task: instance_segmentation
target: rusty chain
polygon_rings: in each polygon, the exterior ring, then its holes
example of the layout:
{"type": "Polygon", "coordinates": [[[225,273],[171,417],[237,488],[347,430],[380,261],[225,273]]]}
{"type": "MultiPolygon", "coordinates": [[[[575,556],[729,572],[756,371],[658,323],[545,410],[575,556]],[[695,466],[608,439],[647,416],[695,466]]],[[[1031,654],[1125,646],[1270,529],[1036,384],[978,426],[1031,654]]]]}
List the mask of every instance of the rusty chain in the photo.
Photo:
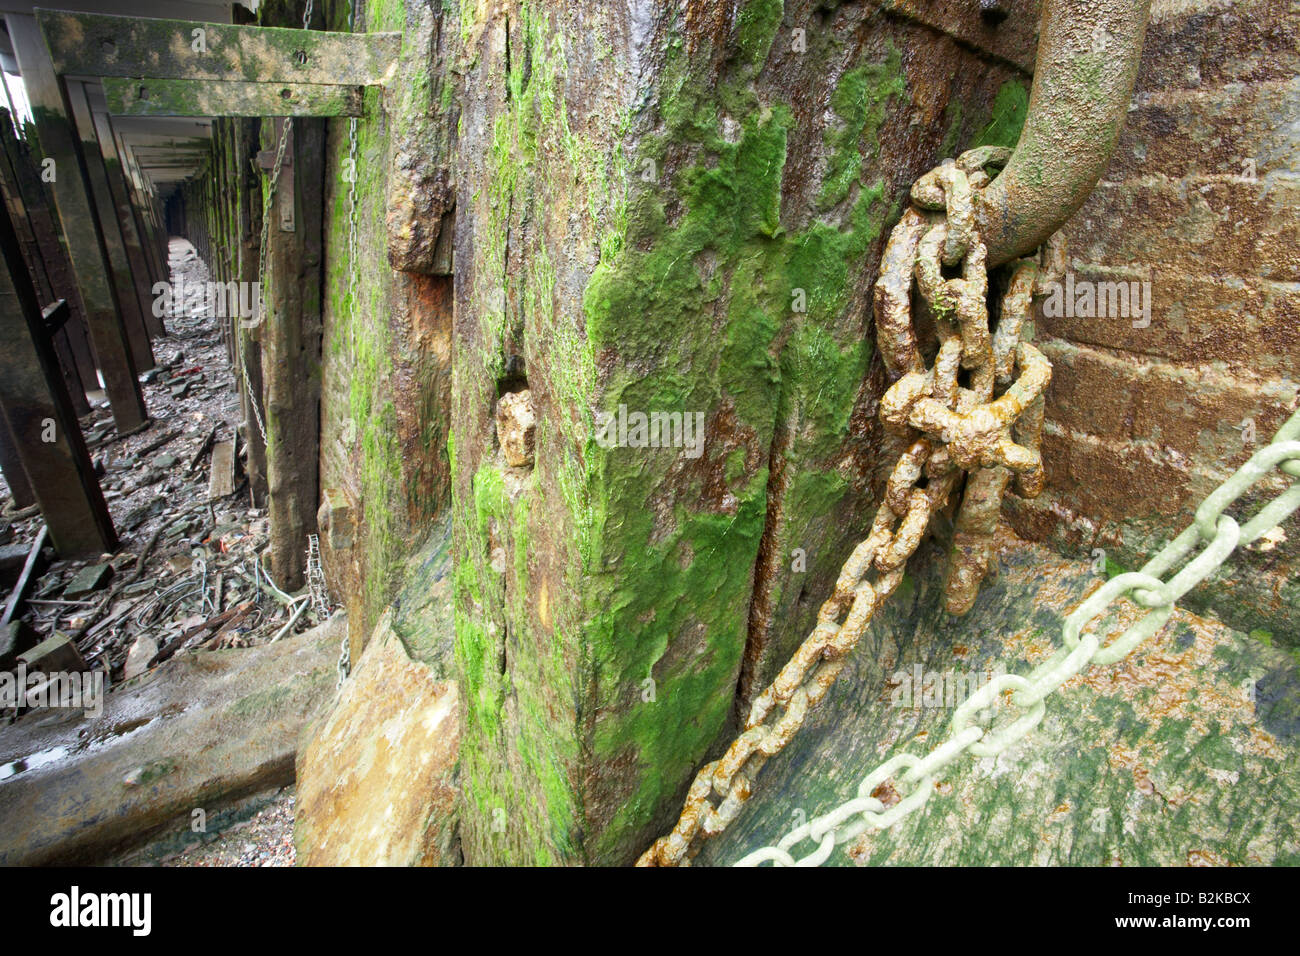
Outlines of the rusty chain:
{"type": "MultiPolygon", "coordinates": [[[[1006,164],[1010,150],[988,147],[970,151],[922,176],[912,188],[912,202],[887,241],[875,290],[877,345],[894,382],[881,401],[880,415],[893,448],[901,449],[869,532],[843,565],[832,596],[822,605],[813,631],[769,686],[755,699],[742,731],[722,757],[703,766],[692,783],[677,824],[638,859],[637,866],[689,865],[704,840],[723,831],[741,811],[765,762],[783,750],[833,685],[878,607],[901,583],[906,561],[917,549],[933,515],[945,506],[964,473],[969,473],[955,527],[954,544],[946,588],[949,609],[959,614],[968,609],[988,566],[1001,496],[1014,473],[1021,494],[1035,496],[1044,484],[1039,450],[1043,396],[1051,371],[1045,356],[1021,338],[1041,264],[1032,258],[1015,263],[994,332],[990,333],[985,248],[974,225],[973,194],[991,181],[987,168],[1006,164]],[[936,339],[933,366],[927,370],[912,313],[913,286],[936,339]],[[944,278],[944,271],[960,267],[960,277],[944,278]]],[[[1059,267],[1064,251],[1055,241],[1043,249],[1043,272],[1059,267]]]]}

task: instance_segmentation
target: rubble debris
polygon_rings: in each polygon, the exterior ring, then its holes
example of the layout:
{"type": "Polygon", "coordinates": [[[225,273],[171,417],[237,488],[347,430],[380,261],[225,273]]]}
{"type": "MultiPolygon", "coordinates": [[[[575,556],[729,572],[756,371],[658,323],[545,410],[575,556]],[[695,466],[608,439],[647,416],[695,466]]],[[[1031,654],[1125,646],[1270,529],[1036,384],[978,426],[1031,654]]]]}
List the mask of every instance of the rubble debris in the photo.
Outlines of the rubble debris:
{"type": "MultiPolygon", "coordinates": [[[[289,595],[275,586],[266,575],[269,522],[265,508],[248,508],[238,495],[247,486],[235,437],[243,426],[235,377],[209,303],[200,296],[174,303],[167,324],[172,333],[153,342],[158,365],[140,379],[153,417],[144,430],[120,436],[102,396],[92,396],[92,410],[80,419],[83,435],[96,460],[99,481],[121,540],[118,551],[89,562],[59,559],[48,546],[38,508],[15,510],[0,478],[0,546],[11,545],[10,576],[19,564],[24,571],[9,598],[3,624],[15,623],[0,633],[0,670],[16,667],[18,656],[54,639],[90,668],[107,672],[110,698],[114,687],[151,669],[179,670],[178,661],[208,649],[264,645],[323,623],[334,610],[328,601],[316,603],[307,589],[289,595]],[[184,382],[186,389],[178,398],[170,392],[184,382]],[[210,457],[210,474],[201,465],[210,457]]],[[[209,274],[185,243],[177,244],[192,253],[182,261],[172,257],[173,278],[200,289],[209,274]]],[[[8,731],[13,714],[0,715],[0,740],[8,731]]],[[[24,723],[26,710],[20,710],[14,727],[24,723]]]]}
{"type": "Polygon", "coordinates": [[[208,451],[213,446],[217,432],[217,426],[213,425],[208,431],[206,436],[191,456],[186,468],[186,472],[192,472],[208,451]]]}
{"type": "Polygon", "coordinates": [[[17,662],[25,665],[29,671],[39,671],[47,673],[60,672],[77,672],[87,670],[86,664],[76,646],[66,634],[57,633],[28,650],[18,655],[17,662]]]}
{"type": "Polygon", "coordinates": [[[0,670],[11,670],[16,666],[19,655],[36,645],[40,639],[36,631],[24,621],[14,619],[0,630],[0,670]]]}
{"type": "Polygon", "coordinates": [[[234,493],[234,472],[235,458],[233,440],[214,443],[212,450],[208,499],[213,500],[227,497],[234,493]]]}
{"type": "Polygon", "coordinates": [[[15,616],[21,607],[34,580],[43,570],[45,563],[43,552],[48,535],[47,528],[42,524],[32,543],[21,573],[11,592],[0,621],[0,625],[7,625],[15,616]]]}
{"type": "Polygon", "coordinates": [[[126,661],[123,666],[123,680],[129,680],[147,670],[150,662],[158,652],[158,646],[155,640],[146,635],[141,635],[135,639],[127,653],[126,661]]]}
{"type": "Polygon", "coordinates": [[[100,590],[106,586],[113,576],[113,566],[108,563],[102,563],[87,566],[81,569],[63,591],[64,598],[75,599],[100,590]]]}
{"type": "MultiPolygon", "coordinates": [[[[255,813],[249,820],[238,822],[208,840],[192,844],[182,851],[165,855],[157,862],[164,866],[226,867],[231,866],[292,867],[296,862],[293,828],[295,800],[293,786],[279,792],[271,803],[255,813]]],[[[138,865],[137,860],[124,861],[124,865],[138,865]]]]}

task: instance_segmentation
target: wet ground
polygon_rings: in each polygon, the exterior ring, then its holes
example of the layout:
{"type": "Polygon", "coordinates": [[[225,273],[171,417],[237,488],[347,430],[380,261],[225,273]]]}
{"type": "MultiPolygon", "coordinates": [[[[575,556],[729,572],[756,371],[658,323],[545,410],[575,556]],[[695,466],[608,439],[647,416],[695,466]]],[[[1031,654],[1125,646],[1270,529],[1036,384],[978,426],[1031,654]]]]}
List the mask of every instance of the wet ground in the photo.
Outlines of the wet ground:
{"type": "Polygon", "coordinates": [[[171,866],[220,867],[285,867],[294,865],[293,825],[295,798],[293,789],[289,788],[276,796],[272,802],[245,821],[235,823],[210,840],[160,860],[160,865],[171,866]]]}
{"type": "MultiPolygon", "coordinates": [[[[94,561],[64,561],[47,549],[50,564],[32,587],[19,619],[37,633],[27,644],[61,633],[72,640],[90,671],[104,673],[109,698],[146,680],[160,689],[183,679],[176,663],[200,652],[265,645],[319,625],[330,609],[329,596],[305,589],[291,596],[276,588],[266,573],[263,553],[270,539],[266,512],[252,501],[242,465],[245,450],[236,380],[206,288],[209,272],[188,241],[172,239],[170,250],[173,287],[184,290],[165,318],[168,334],[152,342],[157,366],[140,376],[151,421],[142,432],[119,437],[102,390],[89,394],[92,410],[80,425],[120,541],[117,552],[94,561]],[[214,448],[232,442],[236,456],[233,484],[228,494],[211,497],[210,480],[214,448]],[[68,593],[80,571],[99,564],[111,566],[98,586],[86,593],[68,593]]],[[[189,838],[155,842],[115,862],[161,863],[179,866],[281,866],[294,864],[292,837],[294,797],[292,788],[243,799],[240,810],[216,814],[198,845],[177,849],[189,838]]],[[[38,708],[0,716],[0,752],[18,752],[20,759],[0,764],[0,786],[53,772],[73,758],[86,741],[44,749],[35,757],[18,747],[19,739],[92,724],[68,708],[38,708]]],[[[0,477],[0,544],[30,548],[44,524],[36,508],[16,510],[0,477]]],[[[231,694],[255,699],[259,687],[239,687],[231,694]]],[[[169,714],[141,714],[142,727],[169,714]]]]}
{"type": "MultiPolygon", "coordinates": [[[[109,580],[91,593],[65,594],[77,573],[96,562],[55,561],[37,582],[20,617],[42,640],[56,633],[69,634],[91,670],[107,670],[110,686],[145,671],[186,648],[247,646],[265,643],[282,630],[303,602],[307,605],[286,634],[301,631],[321,620],[317,605],[277,591],[267,576],[260,555],[270,539],[265,509],[254,507],[238,461],[232,495],[209,499],[209,478],[214,447],[233,441],[240,457],[245,453],[237,428],[241,414],[235,379],[210,301],[203,295],[209,273],[188,242],[174,238],[169,249],[174,287],[185,290],[165,320],[169,334],[152,343],[158,366],[140,376],[151,420],[146,430],[119,438],[102,392],[91,394],[93,409],[80,423],[121,543],[118,552],[99,559],[113,568],[109,580]]],[[[0,479],[0,532],[12,544],[31,545],[43,524],[39,513],[16,512],[0,479]]]]}

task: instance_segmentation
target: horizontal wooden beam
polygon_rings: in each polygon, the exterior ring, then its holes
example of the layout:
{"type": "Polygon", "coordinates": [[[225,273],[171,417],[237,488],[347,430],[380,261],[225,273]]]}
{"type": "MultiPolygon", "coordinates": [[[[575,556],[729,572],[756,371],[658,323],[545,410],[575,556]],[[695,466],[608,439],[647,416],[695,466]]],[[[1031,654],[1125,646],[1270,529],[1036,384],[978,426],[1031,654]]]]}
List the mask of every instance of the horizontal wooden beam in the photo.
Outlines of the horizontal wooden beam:
{"type": "Polygon", "coordinates": [[[36,15],[46,39],[57,73],[98,77],[145,77],[162,79],[234,81],[355,86],[381,85],[394,73],[402,39],[399,33],[345,33],[269,27],[244,26],[192,21],[127,17],[38,9],[36,15]]]}
{"type": "Polygon", "coordinates": [[[301,116],[333,117],[362,115],[362,87],[295,83],[259,83],[236,81],[215,83],[209,80],[144,79],[106,77],[102,80],[110,114],[140,116],[219,116],[234,117],[301,116]]]}

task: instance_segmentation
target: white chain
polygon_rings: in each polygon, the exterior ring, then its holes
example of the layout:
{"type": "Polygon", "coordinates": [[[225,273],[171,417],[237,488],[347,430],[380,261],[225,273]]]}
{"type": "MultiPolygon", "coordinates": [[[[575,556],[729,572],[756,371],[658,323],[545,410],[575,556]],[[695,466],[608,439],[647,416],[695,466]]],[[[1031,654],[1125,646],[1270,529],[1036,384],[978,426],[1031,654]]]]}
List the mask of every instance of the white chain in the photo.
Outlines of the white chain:
{"type": "Polygon", "coordinates": [[[324,576],[319,545],[319,536],[313,533],[308,535],[308,545],[306,559],[306,578],[313,610],[319,621],[323,623],[329,618],[331,609],[327,583],[324,576]]]}
{"type": "Polygon", "coordinates": [[[768,860],[780,866],[818,866],[827,859],[836,845],[845,843],[866,831],[884,829],[925,804],[934,790],[936,772],[968,752],[979,757],[994,757],[1028,734],[1044,718],[1046,698],[1090,664],[1109,665],[1122,659],[1169,621],[1176,601],[1220,566],[1237,547],[1253,543],[1300,508],[1300,481],[1295,481],[1243,525],[1223,511],[1262,478],[1279,472],[1300,479],[1300,415],[1298,411],[1280,428],[1272,443],[1257,452],[1198,507],[1194,521],[1139,571],[1115,575],[1067,616],[1063,624],[1063,648],[1025,676],[1000,674],[983,686],[953,711],[949,739],[923,758],[897,753],[861,781],[855,799],[792,830],[775,845],[755,850],[734,865],[755,866],[768,860]],[[1105,647],[1096,633],[1083,633],[1084,628],[1124,594],[1149,612],[1105,647]],[[998,702],[1005,691],[1010,691],[1009,704],[1022,712],[1005,727],[997,730],[976,726],[977,714],[998,702]],[[914,786],[910,793],[888,809],[874,793],[901,770],[896,783],[914,786]],[[1184,562],[1202,541],[1205,548],[1166,583],[1159,578],[1184,562]],[[789,851],[807,838],[818,848],[798,860],[789,851]]]}
{"type": "Polygon", "coordinates": [[[355,320],[358,309],[357,287],[358,283],[358,238],[356,184],[358,174],[357,163],[358,141],[358,124],[357,117],[349,117],[349,151],[351,178],[349,186],[349,232],[348,247],[349,263],[348,292],[347,296],[351,312],[350,317],[355,320]]]}

